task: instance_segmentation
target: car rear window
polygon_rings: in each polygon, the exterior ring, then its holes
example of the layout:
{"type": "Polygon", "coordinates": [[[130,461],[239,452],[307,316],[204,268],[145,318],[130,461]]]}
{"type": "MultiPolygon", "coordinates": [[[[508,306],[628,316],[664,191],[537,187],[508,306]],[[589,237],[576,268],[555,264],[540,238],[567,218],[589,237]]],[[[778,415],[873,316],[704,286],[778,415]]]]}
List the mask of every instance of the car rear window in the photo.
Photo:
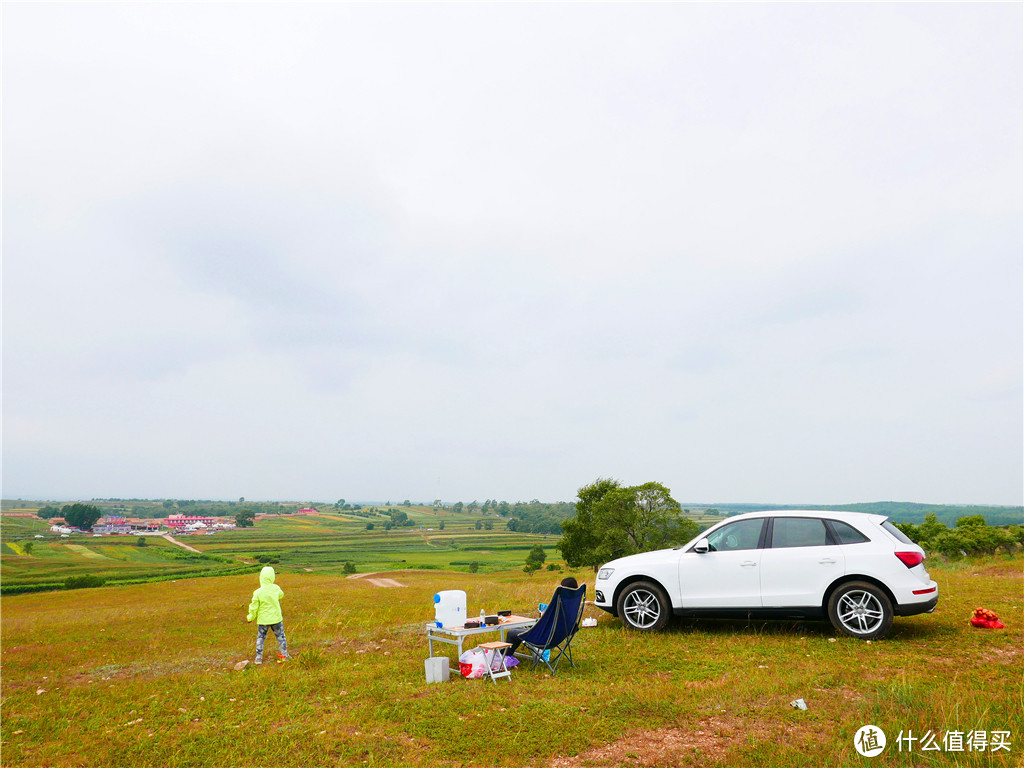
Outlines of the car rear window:
{"type": "Polygon", "coordinates": [[[913,544],[914,542],[892,523],[888,519],[880,526],[902,543],[907,544],[913,544]]]}
{"type": "Polygon", "coordinates": [[[871,541],[868,537],[850,525],[846,523],[830,519],[829,523],[838,542],[844,545],[861,543],[871,541]]]}
{"type": "Polygon", "coordinates": [[[831,543],[828,539],[828,533],[823,520],[816,518],[793,518],[779,517],[774,519],[772,535],[772,548],[782,548],[816,546],[825,546],[831,543]]]}

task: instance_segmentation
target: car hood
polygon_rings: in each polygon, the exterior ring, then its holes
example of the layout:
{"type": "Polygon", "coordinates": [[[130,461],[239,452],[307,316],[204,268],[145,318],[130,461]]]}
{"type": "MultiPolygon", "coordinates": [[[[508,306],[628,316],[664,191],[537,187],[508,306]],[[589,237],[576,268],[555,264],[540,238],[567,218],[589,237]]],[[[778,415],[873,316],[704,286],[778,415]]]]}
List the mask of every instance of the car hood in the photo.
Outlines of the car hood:
{"type": "Polygon", "coordinates": [[[663,562],[671,558],[678,558],[683,548],[669,548],[626,556],[606,563],[601,568],[626,569],[637,569],[655,563],[663,562]]]}

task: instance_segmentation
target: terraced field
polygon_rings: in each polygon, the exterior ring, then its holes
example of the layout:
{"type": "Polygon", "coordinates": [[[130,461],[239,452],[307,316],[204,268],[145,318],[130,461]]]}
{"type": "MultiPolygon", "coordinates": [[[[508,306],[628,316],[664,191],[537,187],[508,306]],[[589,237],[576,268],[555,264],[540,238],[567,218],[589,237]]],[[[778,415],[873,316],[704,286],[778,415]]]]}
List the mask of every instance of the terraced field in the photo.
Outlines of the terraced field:
{"type": "Polygon", "coordinates": [[[475,530],[481,515],[437,513],[425,507],[406,510],[415,525],[384,530],[385,519],[330,514],[307,516],[288,515],[259,517],[254,528],[175,536],[181,543],[200,551],[192,553],[159,536],[146,536],[142,547],[138,536],[107,536],[98,538],[77,534],[65,539],[50,532],[45,521],[8,515],[0,516],[0,565],[5,593],[26,588],[60,587],[69,576],[96,575],[111,583],[129,583],[203,575],[226,575],[268,560],[279,570],[336,575],[344,573],[346,563],[353,563],[358,573],[402,569],[435,569],[468,571],[474,562],[482,573],[521,568],[530,549],[539,542],[544,546],[550,563],[561,559],[555,547],[556,537],[507,531],[503,520],[491,518],[495,530],[475,530]]]}

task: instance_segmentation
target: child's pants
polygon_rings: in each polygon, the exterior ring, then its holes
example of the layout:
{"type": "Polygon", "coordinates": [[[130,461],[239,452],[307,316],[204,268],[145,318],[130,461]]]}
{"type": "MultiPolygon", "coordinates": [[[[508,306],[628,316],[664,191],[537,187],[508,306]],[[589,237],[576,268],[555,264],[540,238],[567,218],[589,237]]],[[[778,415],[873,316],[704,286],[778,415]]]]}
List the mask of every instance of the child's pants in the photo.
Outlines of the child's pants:
{"type": "Polygon", "coordinates": [[[272,629],[279,645],[280,654],[286,657],[288,656],[287,647],[287,642],[282,621],[274,624],[259,624],[258,629],[256,645],[256,660],[262,660],[264,644],[268,630],[272,629]]]}

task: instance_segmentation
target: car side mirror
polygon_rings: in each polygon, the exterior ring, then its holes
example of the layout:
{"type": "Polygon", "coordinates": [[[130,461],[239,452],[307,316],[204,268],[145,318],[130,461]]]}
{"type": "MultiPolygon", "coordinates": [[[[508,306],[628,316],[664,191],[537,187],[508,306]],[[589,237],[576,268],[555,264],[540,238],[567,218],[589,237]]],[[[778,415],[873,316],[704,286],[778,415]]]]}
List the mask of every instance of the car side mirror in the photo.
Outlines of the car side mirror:
{"type": "Polygon", "coordinates": [[[694,546],[694,551],[702,554],[708,552],[710,548],[709,543],[707,538],[703,538],[697,542],[694,546]]]}

